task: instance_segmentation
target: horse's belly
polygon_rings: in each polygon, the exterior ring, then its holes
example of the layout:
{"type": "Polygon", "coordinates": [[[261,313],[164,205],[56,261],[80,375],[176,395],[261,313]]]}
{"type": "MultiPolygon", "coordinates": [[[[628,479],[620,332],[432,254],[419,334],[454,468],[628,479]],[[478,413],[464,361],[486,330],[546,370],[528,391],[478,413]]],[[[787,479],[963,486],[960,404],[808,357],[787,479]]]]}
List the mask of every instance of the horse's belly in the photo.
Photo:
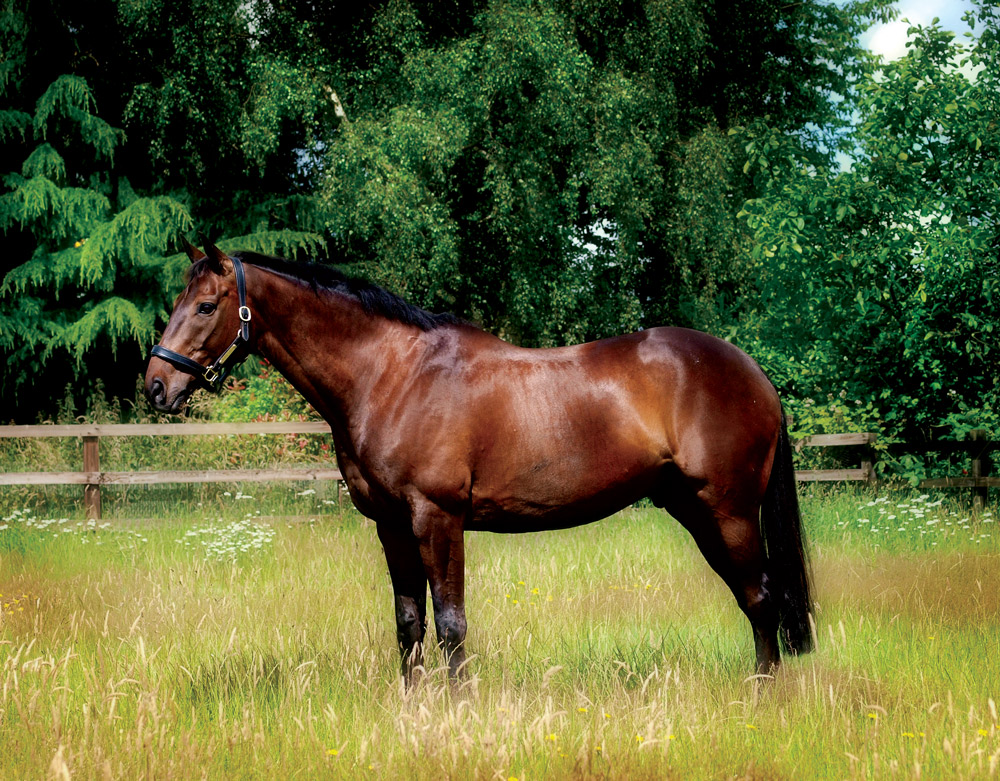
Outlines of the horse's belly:
{"type": "Polygon", "coordinates": [[[652,459],[644,463],[636,463],[616,469],[596,468],[568,475],[559,470],[541,470],[523,475],[511,482],[495,486],[474,485],[472,495],[472,510],[466,522],[466,529],[510,533],[565,528],[592,522],[608,516],[648,495],[656,484],[662,465],[652,459]]]}

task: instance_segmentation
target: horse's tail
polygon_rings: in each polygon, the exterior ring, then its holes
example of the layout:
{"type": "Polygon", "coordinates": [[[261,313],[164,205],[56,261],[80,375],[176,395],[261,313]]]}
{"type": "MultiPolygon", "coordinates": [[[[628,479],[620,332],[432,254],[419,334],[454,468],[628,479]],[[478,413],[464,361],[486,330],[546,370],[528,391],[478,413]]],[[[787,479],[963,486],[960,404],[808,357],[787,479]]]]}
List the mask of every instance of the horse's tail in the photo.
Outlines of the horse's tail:
{"type": "Polygon", "coordinates": [[[810,569],[803,539],[795,476],[785,414],[782,409],[781,426],[774,459],[761,510],[761,528],[767,552],[767,570],[769,589],[777,604],[780,641],[784,651],[794,654],[808,653],[814,648],[810,618],[811,604],[811,582],[810,569]]]}

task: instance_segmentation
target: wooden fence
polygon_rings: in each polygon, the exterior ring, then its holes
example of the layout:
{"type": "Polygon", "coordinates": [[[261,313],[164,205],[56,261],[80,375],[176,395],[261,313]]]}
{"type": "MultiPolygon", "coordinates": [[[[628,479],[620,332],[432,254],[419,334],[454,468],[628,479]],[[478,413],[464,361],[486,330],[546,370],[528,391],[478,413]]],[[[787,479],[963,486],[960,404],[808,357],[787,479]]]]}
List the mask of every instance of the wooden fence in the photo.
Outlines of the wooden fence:
{"type": "MultiPolygon", "coordinates": [[[[99,459],[99,441],[101,437],[293,434],[330,434],[329,426],[323,422],[275,422],[261,423],[97,424],[0,426],[0,438],[76,437],[82,440],[82,471],[0,473],[0,485],[37,485],[78,484],[84,486],[85,511],[88,518],[101,518],[100,489],[102,485],[132,485],[176,483],[253,482],[320,480],[342,480],[342,474],[334,467],[299,467],[270,469],[172,470],[122,472],[101,470],[99,459]]],[[[965,442],[944,442],[922,448],[929,451],[965,451],[971,458],[971,469],[967,475],[926,480],[920,486],[930,488],[972,488],[974,505],[986,504],[988,487],[1000,487],[1000,478],[989,477],[991,466],[990,454],[997,444],[991,441],[986,432],[977,431],[965,442]]],[[[796,479],[802,482],[827,481],[874,481],[874,446],[877,436],[872,433],[812,435],[794,443],[797,451],[807,448],[855,447],[861,451],[859,468],[796,471],[796,479]]]]}
{"type": "Polygon", "coordinates": [[[860,468],[815,470],[796,470],[796,477],[799,482],[816,481],[871,481],[875,480],[874,463],[874,446],[877,436],[873,433],[850,433],[848,434],[830,434],[809,436],[793,443],[797,452],[807,447],[857,447],[861,449],[861,459],[860,468]]]}
{"type": "Polygon", "coordinates": [[[927,445],[922,449],[931,452],[953,453],[958,452],[966,454],[971,460],[970,468],[965,475],[921,480],[920,487],[933,488],[971,488],[973,508],[980,509],[987,504],[988,498],[988,489],[1000,487],[1000,478],[991,476],[992,466],[992,453],[1000,444],[991,440],[988,432],[984,430],[975,430],[970,432],[967,440],[963,442],[955,441],[939,442],[927,445]]]}
{"type": "Polygon", "coordinates": [[[16,472],[0,473],[0,485],[35,485],[80,484],[84,486],[85,513],[88,518],[101,518],[100,489],[101,485],[141,485],[175,483],[254,482],[319,480],[342,480],[339,469],[326,467],[299,467],[264,469],[189,470],[133,471],[129,472],[101,471],[99,459],[99,441],[101,437],[146,436],[177,436],[287,434],[330,434],[329,424],[321,422],[274,422],[266,423],[100,424],[0,426],[0,438],[76,437],[82,439],[82,471],[60,472],[16,472]]]}
{"type": "MultiPolygon", "coordinates": [[[[991,454],[1000,444],[991,440],[988,432],[984,430],[973,430],[965,441],[938,441],[917,446],[903,444],[890,446],[890,450],[913,453],[963,453],[970,461],[970,467],[964,475],[925,479],[918,484],[922,488],[962,488],[971,489],[971,501],[974,508],[980,509],[987,504],[989,488],[1000,488],[1000,477],[991,477],[992,465],[991,454]]],[[[874,468],[876,435],[870,433],[852,434],[820,435],[805,438],[795,443],[796,449],[807,447],[858,446],[861,450],[861,469],[802,471],[796,473],[798,480],[821,480],[844,481],[858,480],[875,481],[874,468]]]]}

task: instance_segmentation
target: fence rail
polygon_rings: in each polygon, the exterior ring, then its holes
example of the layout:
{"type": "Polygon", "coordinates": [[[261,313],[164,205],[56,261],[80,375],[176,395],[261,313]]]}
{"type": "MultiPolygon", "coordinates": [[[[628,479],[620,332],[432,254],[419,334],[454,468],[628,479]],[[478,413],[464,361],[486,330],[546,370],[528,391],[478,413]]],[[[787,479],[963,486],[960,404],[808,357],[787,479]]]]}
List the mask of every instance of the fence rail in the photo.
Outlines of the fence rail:
{"type": "Polygon", "coordinates": [[[276,422],[220,423],[113,424],[24,425],[0,426],[0,438],[16,438],[146,436],[172,435],[177,436],[210,435],[314,433],[330,434],[330,425],[321,421],[283,421],[276,422]]]}
{"type": "Polygon", "coordinates": [[[829,434],[808,436],[793,443],[794,448],[799,451],[807,447],[862,447],[861,468],[849,469],[801,470],[796,470],[796,479],[800,482],[815,482],[864,481],[869,482],[875,480],[874,463],[874,444],[877,438],[876,433],[859,433],[829,434]]]}
{"type": "Polygon", "coordinates": [[[101,515],[100,487],[104,485],[141,485],[183,483],[254,482],[327,480],[342,480],[342,475],[337,468],[315,467],[260,469],[199,470],[104,471],[100,470],[99,443],[100,437],[311,434],[330,434],[329,424],[313,421],[289,422],[242,423],[116,424],[91,424],[0,426],[0,438],[32,438],[77,437],[83,440],[82,470],[67,472],[10,472],[0,474],[0,485],[43,485],[72,484],[83,485],[85,513],[88,518],[99,519],[101,515]]]}
{"type": "Polygon", "coordinates": [[[1000,443],[992,441],[987,430],[972,430],[965,442],[940,442],[926,446],[927,451],[946,452],[966,452],[971,459],[971,468],[968,474],[963,476],[928,479],[921,481],[921,487],[938,488],[963,487],[972,489],[972,502],[974,509],[981,510],[988,502],[988,488],[993,487],[1000,487],[1000,479],[989,476],[992,469],[992,453],[1000,443]]]}
{"type": "MultiPolygon", "coordinates": [[[[890,445],[890,449],[905,452],[965,454],[970,458],[970,469],[963,475],[924,479],[918,484],[922,488],[962,488],[971,489],[971,500],[974,508],[981,509],[988,502],[988,488],[1000,488],[1000,477],[989,476],[992,470],[992,452],[1000,447],[1000,442],[993,441],[986,430],[972,430],[965,441],[942,441],[925,443],[921,445],[890,445]]],[[[807,447],[860,446],[862,450],[861,469],[823,470],[803,470],[796,473],[798,481],[846,481],[857,480],[874,481],[874,446],[877,435],[870,433],[817,435],[804,438],[794,443],[797,450],[807,447]]]]}
{"type": "MultiPolygon", "coordinates": [[[[142,485],[178,483],[259,482],[317,480],[343,480],[337,468],[313,467],[264,469],[113,471],[101,471],[99,457],[99,441],[101,437],[310,434],[330,435],[329,425],[318,420],[257,423],[78,424],[66,425],[22,425],[0,426],[0,438],[30,438],[75,437],[83,439],[82,471],[0,473],[0,485],[83,485],[85,510],[88,518],[101,518],[100,487],[106,485],[142,485]]],[[[920,487],[935,488],[972,488],[973,504],[980,506],[986,504],[988,487],[1000,487],[1000,478],[989,476],[991,468],[990,454],[1000,443],[992,442],[985,431],[974,431],[967,442],[944,442],[922,448],[929,451],[968,452],[972,460],[969,475],[923,480],[920,487]]],[[[797,451],[807,448],[860,447],[860,468],[795,471],[799,482],[875,481],[874,471],[876,434],[865,432],[808,436],[793,443],[797,451]]]]}

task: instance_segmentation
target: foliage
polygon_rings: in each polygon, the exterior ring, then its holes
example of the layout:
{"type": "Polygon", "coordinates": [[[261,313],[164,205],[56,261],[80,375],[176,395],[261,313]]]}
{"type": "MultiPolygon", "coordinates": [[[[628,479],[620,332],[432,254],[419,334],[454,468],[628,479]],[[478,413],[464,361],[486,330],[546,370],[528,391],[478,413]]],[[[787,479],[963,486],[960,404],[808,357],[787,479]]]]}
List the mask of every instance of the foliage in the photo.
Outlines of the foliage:
{"type": "Polygon", "coordinates": [[[1000,202],[1000,131],[997,94],[1000,64],[996,10],[986,5],[977,8],[980,34],[965,45],[937,26],[911,28],[907,55],[892,63],[873,61],[858,88],[855,160],[847,171],[817,163],[801,150],[796,138],[758,121],[745,129],[747,165],[763,195],[747,202],[741,214],[755,237],[753,256],[760,297],[739,329],[739,339],[764,361],[778,385],[795,399],[804,433],[830,430],[824,420],[808,413],[807,400],[842,395],[858,406],[851,411],[867,430],[880,430],[888,439],[918,442],[941,436],[961,439],[971,427],[997,430],[1000,377],[997,337],[1000,332],[1000,241],[995,204],[1000,202]]]}
{"type": "Polygon", "coordinates": [[[312,206],[300,183],[289,181],[289,173],[305,172],[295,152],[320,119],[321,107],[316,79],[306,80],[285,62],[295,51],[283,51],[275,58],[233,31],[250,31],[255,4],[128,3],[108,0],[84,5],[56,0],[42,10],[7,2],[0,11],[0,46],[5,54],[0,73],[0,228],[6,249],[0,264],[0,390],[9,415],[26,417],[40,410],[51,414],[54,395],[31,393],[32,388],[103,378],[114,395],[130,396],[136,376],[182,282],[186,258],[177,252],[177,237],[195,228],[236,238],[225,245],[269,252],[323,249],[312,206]],[[194,43],[207,35],[208,45],[194,43]]]}
{"type": "MultiPolygon", "coordinates": [[[[313,407],[276,371],[263,359],[251,358],[239,374],[227,379],[222,393],[217,396],[200,395],[191,402],[191,415],[217,421],[234,422],[315,421],[323,420],[313,407]]],[[[298,434],[286,434],[278,438],[269,438],[269,445],[260,447],[246,441],[243,448],[234,448],[229,460],[236,458],[242,463],[260,460],[307,460],[332,461],[334,456],[329,437],[309,436],[298,434]]]]}
{"type": "Polygon", "coordinates": [[[245,377],[230,377],[226,383],[226,392],[217,397],[202,396],[196,403],[196,413],[220,421],[244,422],[274,420],[320,420],[319,415],[289,383],[263,359],[250,358],[248,370],[240,373],[245,377]]]}
{"type": "MultiPolygon", "coordinates": [[[[41,5],[5,4],[0,12],[0,234],[0,394],[8,417],[26,420],[55,412],[57,388],[102,379],[111,398],[128,398],[187,266],[175,237],[199,228],[227,247],[336,260],[429,308],[453,310],[518,343],[549,346],[662,323],[700,327],[738,341],[763,363],[784,394],[801,433],[860,427],[908,441],[997,425],[996,262],[998,19],[990,3],[976,6],[977,39],[964,47],[935,26],[919,31],[908,55],[897,63],[870,62],[857,41],[867,22],[892,15],[884,0],[835,4],[762,0],[724,5],[681,0],[515,0],[325,4],[260,0],[97,0],[91,3],[51,0],[41,5]],[[840,171],[835,155],[847,152],[855,163],[840,171]]],[[[213,400],[212,414],[250,417],[283,414],[295,405],[260,374],[246,373],[247,398],[213,400]]]]}
{"type": "Polygon", "coordinates": [[[754,0],[725,13],[693,0],[575,0],[330,6],[308,3],[99,0],[90,4],[53,0],[29,13],[5,4],[0,24],[6,56],[0,76],[0,172],[5,172],[0,222],[8,252],[0,263],[1,392],[11,415],[24,417],[46,406],[44,396],[27,393],[29,379],[54,387],[102,376],[112,394],[128,396],[148,345],[165,319],[185,264],[174,237],[194,228],[228,238],[223,247],[326,257],[330,239],[339,259],[425,306],[455,310],[522,344],[557,344],[666,321],[723,331],[753,279],[738,250],[747,240],[732,214],[753,185],[740,171],[739,143],[725,129],[769,112],[775,126],[793,134],[811,123],[834,132],[844,119],[830,92],[846,92],[857,55],[856,33],[881,4],[833,5],[754,0]]]}
{"type": "Polygon", "coordinates": [[[811,121],[834,131],[844,120],[829,90],[846,91],[858,50],[855,36],[876,3],[842,9],[817,3],[750,2],[719,15],[711,4],[652,0],[631,3],[542,1],[480,4],[447,34],[440,18],[453,12],[396,1],[378,10],[366,41],[372,57],[345,70],[343,95],[351,119],[329,143],[324,184],[330,231],[345,256],[363,258],[364,272],[427,306],[451,308],[522,344],[558,344],[666,322],[714,328],[728,322],[738,297],[747,291],[748,273],[736,250],[745,242],[734,219],[735,205],[748,195],[733,141],[724,130],[769,111],[779,127],[793,133],[811,121]]]}

